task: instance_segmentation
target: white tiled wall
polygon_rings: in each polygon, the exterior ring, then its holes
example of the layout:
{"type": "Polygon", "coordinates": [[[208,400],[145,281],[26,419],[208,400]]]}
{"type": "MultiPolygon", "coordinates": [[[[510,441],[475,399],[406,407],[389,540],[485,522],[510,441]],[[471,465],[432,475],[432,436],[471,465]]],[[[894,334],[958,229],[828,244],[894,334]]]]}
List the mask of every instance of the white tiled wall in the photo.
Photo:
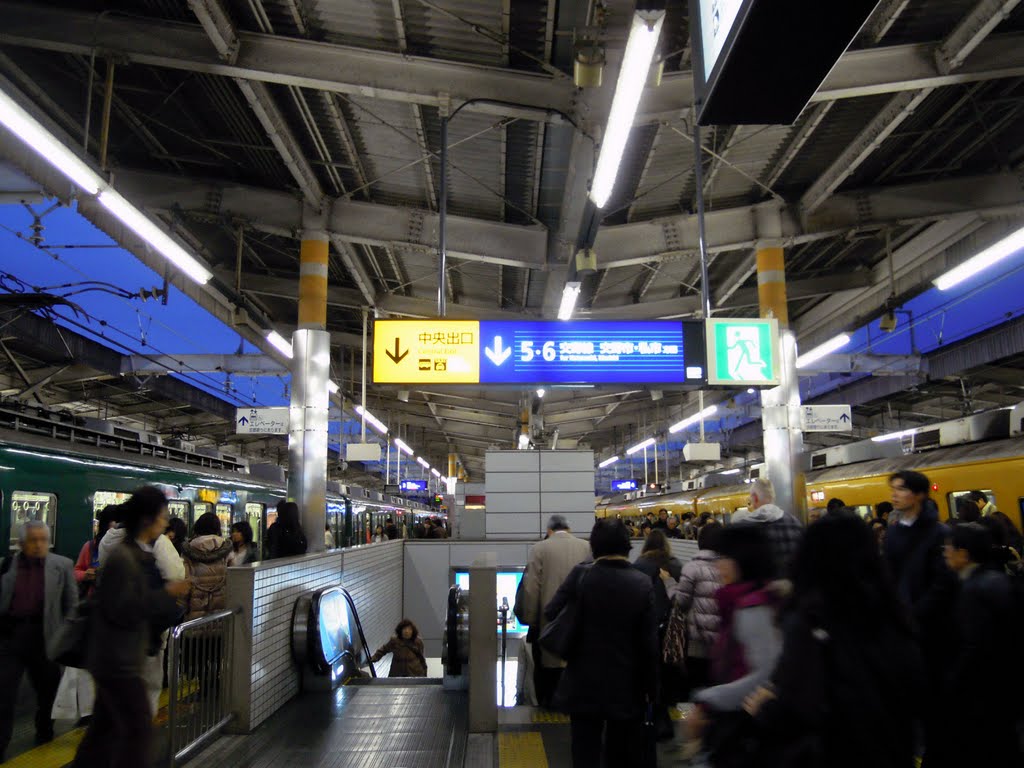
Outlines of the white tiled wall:
{"type": "Polygon", "coordinates": [[[257,727],[300,691],[300,678],[291,650],[291,623],[294,604],[301,594],[341,583],[352,594],[369,645],[374,649],[385,642],[402,616],[403,596],[403,540],[351,549],[268,562],[228,571],[228,605],[242,610],[235,632],[236,671],[232,684],[232,703],[238,717],[232,729],[247,732],[257,727]]]}

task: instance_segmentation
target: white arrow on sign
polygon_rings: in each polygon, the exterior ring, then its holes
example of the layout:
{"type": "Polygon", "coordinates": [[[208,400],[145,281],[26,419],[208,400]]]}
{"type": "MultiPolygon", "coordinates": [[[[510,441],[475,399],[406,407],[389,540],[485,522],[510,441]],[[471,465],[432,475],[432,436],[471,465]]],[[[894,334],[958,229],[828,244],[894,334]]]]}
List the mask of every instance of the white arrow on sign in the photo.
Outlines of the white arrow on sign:
{"type": "Polygon", "coordinates": [[[489,348],[485,348],[485,353],[494,365],[501,366],[508,358],[512,353],[512,348],[503,346],[501,336],[494,336],[494,349],[489,348]]]}

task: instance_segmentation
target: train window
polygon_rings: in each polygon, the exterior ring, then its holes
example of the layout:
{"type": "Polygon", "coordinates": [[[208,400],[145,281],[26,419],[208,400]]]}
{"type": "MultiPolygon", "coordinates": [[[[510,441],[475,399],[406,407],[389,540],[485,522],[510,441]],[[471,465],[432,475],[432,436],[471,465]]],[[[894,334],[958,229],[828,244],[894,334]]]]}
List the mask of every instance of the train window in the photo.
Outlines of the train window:
{"type": "MultiPolygon", "coordinates": [[[[947,496],[950,520],[957,518],[957,504],[960,499],[968,495],[973,489],[951,491],[947,496]]],[[[996,506],[996,499],[994,491],[990,489],[976,489],[982,491],[987,497],[989,502],[996,506]]]]}
{"type": "Polygon", "coordinates": [[[12,548],[17,546],[22,525],[29,521],[45,521],[50,528],[51,546],[55,546],[55,529],[57,514],[57,497],[54,493],[15,490],[11,495],[11,511],[10,544],[12,548]]]}
{"type": "Polygon", "coordinates": [[[193,523],[204,514],[214,511],[214,506],[212,502],[201,501],[197,501],[192,504],[193,514],[193,523]]]}
{"type": "Polygon", "coordinates": [[[190,514],[191,503],[187,500],[181,499],[172,499],[168,501],[168,513],[169,517],[179,518],[185,522],[187,526],[192,522],[190,514]]]}
{"type": "Polygon", "coordinates": [[[98,490],[94,492],[92,505],[94,517],[108,505],[118,505],[123,503],[130,498],[131,492],[98,490]]]}
{"type": "Polygon", "coordinates": [[[245,505],[245,513],[244,520],[248,522],[252,529],[253,533],[254,543],[259,546],[261,539],[263,517],[266,510],[266,504],[255,502],[247,502],[245,505]]]}
{"type": "Polygon", "coordinates": [[[230,528],[233,521],[234,513],[234,504],[221,502],[217,504],[215,508],[215,512],[220,522],[222,531],[222,535],[226,538],[230,538],[230,528]]]}

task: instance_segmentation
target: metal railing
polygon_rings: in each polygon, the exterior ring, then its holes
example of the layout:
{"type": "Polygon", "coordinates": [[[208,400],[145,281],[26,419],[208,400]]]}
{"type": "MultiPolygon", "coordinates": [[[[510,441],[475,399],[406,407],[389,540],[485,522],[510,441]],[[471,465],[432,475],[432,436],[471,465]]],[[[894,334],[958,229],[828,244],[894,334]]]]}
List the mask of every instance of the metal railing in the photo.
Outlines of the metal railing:
{"type": "Polygon", "coordinates": [[[221,610],[182,624],[172,630],[168,645],[168,679],[169,683],[168,724],[170,742],[167,765],[172,768],[182,763],[213,739],[234,716],[228,707],[233,659],[233,630],[234,618],[238,611],[221,610]]]}

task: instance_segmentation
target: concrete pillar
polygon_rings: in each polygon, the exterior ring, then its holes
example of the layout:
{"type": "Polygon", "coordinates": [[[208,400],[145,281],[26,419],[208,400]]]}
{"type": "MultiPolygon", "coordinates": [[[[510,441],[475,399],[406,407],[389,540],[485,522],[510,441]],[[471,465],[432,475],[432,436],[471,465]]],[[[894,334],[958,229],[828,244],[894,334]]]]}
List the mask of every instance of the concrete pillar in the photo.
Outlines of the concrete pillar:
{"type": "Polygon", "coordinates": [[[330,355],[330,336],[326,329],[328,257],[328,237],[323,228],[309,228],[304,233],[300,248],[300,265],[298,327],[292,338],[293,353],[289,435],[289,464],[288,497],[298,504],[303,528],[311,552],[323,551],[325,547],[326,501],[330,355]]]}
{"type": "Polygon", "coordinates": [[[469,567],[469,733],[492,733],[497,731],[497,652],[496,629],[496,553],[486,551],[469,567]]]}
{"type": "Polygon", "coordinates": [[[785,285],[784,250],[777,247],[758,248],[757,259],[758,287],[761,317],[774,317],[779,320],[780,332],[780,385],[774,388],[761,391],[765,459],[768,475],[776,490],[776,502],[781,508],[805,520],[805,484],[801,460],[804,451],[800,418],[800,396],[796,365],[797,350],[795,336],[788,328],[788,310],[785,285]]]}

